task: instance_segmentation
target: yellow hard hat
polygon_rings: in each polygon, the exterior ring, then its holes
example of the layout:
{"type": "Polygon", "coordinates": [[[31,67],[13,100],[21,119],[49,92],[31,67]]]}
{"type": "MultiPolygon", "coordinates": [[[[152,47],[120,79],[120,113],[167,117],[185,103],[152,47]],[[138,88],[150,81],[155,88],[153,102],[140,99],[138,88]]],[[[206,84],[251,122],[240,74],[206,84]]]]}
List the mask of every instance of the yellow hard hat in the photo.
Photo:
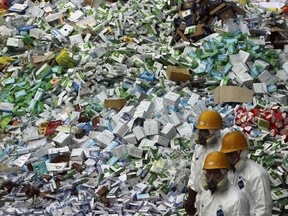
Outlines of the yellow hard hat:
{"type": "Polygon", "coordinates": [[[228,153],[240,150],[248,149],[248,146],[247,141],[243,133],[239,131],[233,131],[231,132],[227,132],[229,133],[225,134],[222,140],[222,147],[220,151],[226,153],[228,153]]]}
{"type": "Polygon", "coordinates": [[[207,170],[212,169],[227,169],[229,168],[229,164],[227,156],[222,152],[218,151],[214,151],[216,152],[212,152],[207,155],[205,161],[204,160],[204,165],[203,169],[207,170]]]}
{"type": "Polygon", "coordinates": [[[202,112],[199,117],[198,120],[196,127],[198,129],[220,129],[222,126],[222,119],[220,114],[215,111],[211,110],[206,110],[202,112]]]}

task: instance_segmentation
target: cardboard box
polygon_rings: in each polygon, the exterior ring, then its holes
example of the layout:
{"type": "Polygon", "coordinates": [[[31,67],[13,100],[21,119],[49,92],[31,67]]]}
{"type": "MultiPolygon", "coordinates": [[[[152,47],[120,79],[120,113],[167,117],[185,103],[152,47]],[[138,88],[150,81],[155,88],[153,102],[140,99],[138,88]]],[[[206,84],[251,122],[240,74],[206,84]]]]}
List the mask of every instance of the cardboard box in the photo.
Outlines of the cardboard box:
{"type": "Polygon", "coordinates": [[[241,63],[241,59],[242,60],[240,55],[238,54],[231,54],[233,55],[229,55],[229,60],[230,64],[234,66],[239,63],[241,63]]]}
{"type": "Polygon", "coordinates": [[[65,163],[46,163],[47,170],[50,172],[54,172],[56,171],[60,172],[65,170],[64,169],[68,166],[67,165],[66,161],[65,163]]]}
{"type": "Polygon", "coordinates": [[[190,74],[188,70],[187,69],[176,66],[169,65],[166,70],[167,77],[172,81],[179,82],[187,82],[189,80],[190,76],[190,74]]]}
{"type": "Polygon", "coordinates": [[[239,54],[242,60],[242,62],[248,62],[252,60],[252,55],[248,52],[246,52],[242,50],[240,50],[238,54],[239,54]]]}
{"type": "Polygon", "coordinates": [[[114,138],[114,134],[111,132],[107,130],[104,130],[103,132],[98,135],[97,134],[96,140],[98,141],[97,144],[102,147],[105,148],[112,142],[114,138]]]}
{"type": "Polygon", "coordinates": [[[273,93],[272,95],[271,102],[275,102],[281,104],[286,104],[287,102],[287,96],[284,94],[273,93]]]}
{"type": "Polygon", "coordinates": [[[217,13],[227,5],[224,3],[221,4],[213,10],[210,12],[210,14],[211,16],[217,13]]]}
{"type": "MultiPolygon", "coordinates": [[[[198,38],[196,37],[200,37],[204,35],[205,35],[203,29],[203,27],[206,25],[204,24],[198,24],[196,27],[196,31],[195,33],[190,35],[191,38],[195,40],[196,39],[198,38]]],[[[215,18],[211,18],[211,23],[214,19],[215,18]]]]}
{"type": "Polygon", "coordinates": [[[179,126],[177,125],[181,124],[181,121],[179,117],[176,112],[172,112],[171,114],[167,116],[168,118],[168,122],[174,125],[175,126],[179,126]]]}
{"type": "Polygon", "coordinates": [[[178,27],[176,31],[176,32],[184,41],[189,42],[189,40],[182,32],[178,27]]]}
{"type": "Polygon", "coordinates": [[[119,98],[115,99],[105,99],[104,102],[104,106],[107,108],[113,108],[120,109],[124,107],[126,105],[127,99],[119,98]]]}
{"type": "Polygon", "coordinates": [[[143,127],[139,126],[138,126],[134,128],[133,131],[134,135],[135,135],[137,140],[139,141],[140,140],[146,136],[145,133],[145,129],[143,127]]]}
{"type": "Polygon", "coordinates": [[[144,125],[145,135],[149,136],[151,135],[155,135],[159,134],[159,125],[158,121],[154,120],[150,119],[152,120],[148,119],[150,120],[146,120],[144,123],[144,125]]]}
{"type": "Polygon", "coordinates": [[[59,132],[56,137],[55,136],[52,140],[60,146],[62,147],[70,144],[71,140],[71,135],[67,133],[59,132]]]}
{"type": "Polygon", "coordinates": [[[228,19],[233,18],[235,16],[235,12],[233,11],[231,7],[227,7],[223,9],[216,14],[218,18],[219,18],[224,21],[228,19]]]}
{"type": "Polygon", "coordinates": [[[24,47],[24,44],[22,40],[18,38],[10,38],[7,40],[7,44],[6,45],[8,46],[22,48],[24,47]]]}
{"type": "Polygon", "coordinates": [[[164,137],[165,136],[156,135],[154,136],[152,136],[151,140],[155,141],[156,143],[163,146],[168,147],[170,141],[169,139],[164,137]]]}
{"type": "Polygon", "coordinates": [[[183,123],[177,127],[176,128],[179,134],[184,137],[185,136],[189,137],[190,136],[192,135],[193,129],[193,125],[191,125],[186,122],[183,123]]]}
{"type": "Polygon", "coordinates": [[[288,79],[288,73],[284,70],[280,70],[276,73],[276,77],[280,79],[280,80],[287,81],[288,79]]]}
{"type": "Polygon", "coordinates": [[[70,151],[68,146],[64,146],[66,147],[58,148],[53,148],[47,149],[47,153],[48,153],[49,160],[53,160],[56,156],[60,155],[64,155],[68,156],[70,155],[70,151]]]}
{"type": "Polygon", "coordinates": [[[253,65],[254,66],[259,66],[263,68],[264,70],[268,70],[270,66],[270,64],[262,60],[256,60],[253,65]]]}
{"type": "Polygon", "coordinates": [[[253,98],[253,91],[243,87],[231,86],[218,86],[214,91],[214,96],[213,94],[214,101],[215,103],[230,102],[252,102],[253,98]]]}
{"type": "Polygon", "coordinates": [[[173,106],[175,107],[179,105],[181,96],[178,94],[174,92],[171,91],[167,93],[164,98],[163,101],[164,106],[173,106]]]}
{"type": "Polygon", "coordinates": [[[81,161],[81,164],[84,160],[84,152],[82,148],[76,148],[78,149],[73,149],[70,156],[70,160],[77,161],[81,161]]]}
{"type": "Polygon", "coordinates": [[[285,62],[282,66],[282,67],[287,74],[288,72],[288,62],[285,62]]]}
{"type": "Polygon", "coordinates": [[[119,122],[114,129],[113,132],[114,133],[122,137],[126,135],[127,132],[128,134],[129,128],[127,125],[120,122],[119,122]]]}
{"type": "Polygon", "coordinates": [[[134,157],[137,158],[142,158],[143,150],[141,149],[136,148],[138,147],[129,147],[128,149],[128,153],[129,155],[134,157]]]}
{"type": "Polygon", "coordinates": [[[138,114],[142,113],[139,111],[145,111],[148,116],[150,116],[152,114],[154,107],[153,103],[151,101],[143,100],[142,100],[138,106],[137,105],[136,111],[134,115],[134,117],[139,116],[139,117],[142,116],[138,114]]]}
{"type": "Polygon", "coordinates": [[[239,73],[241,74],[236,74],[236,81],[241,85],[243,85],[247,87],[251,87],[253,84],[253,78],[249,75],[251,74],[245,73],[239,73]]]}
{"type": "Polygon", "coordinates": [[[127,135],[123,138],[130,144],[134,144],[133,145],[137,144],[137,140],[135,134],[132,133],[127,135]]]}
{"type": "Polygon", "coordinates": [[[80,128],[80,130],[79,128],[75,134],[75,136],[77,139],[81,139],[85,134],[85,132],[83,128],[80,128]]]}
{"type": "Polygon", "coordinates": [[[172,140],[177,134],[177,132],[174,125],[170,123],[166,123],[168,124],[165,124],[160,133],[161,133],[161,135],[169,139],[170,140],[172,140]]]}
{"type": "Polygon", "coordinates": [[[232,70],[236,75],[237,76],[239,75],[237,74],[242,74],[248,72],[248,70],[247,66],[243,63],[239,63],[235,64],[232,68],[232,70]]]}
{"type": "Polygon", "coordinates": [[[74,28],[74,27],[68,24],[66,24],[59,30],[62,35],[66,37],[68,36],[73,32],[74,28]]]}
{"type": "Polygon", "coordinates": [[[278,81],[278,77],[276,76],[271,75],[269,71],[265,70],[258,76],[259,81],[263,83],[265,83],[268,85],[266,86],[273,84],[274,84],[278,81]]]}
{"type": "Polygon", "coordinates": [[[33,64],[36,64],[42,62],[48,61],[53,59],[54,57],[54,53],[50,53],[52,54],[39,56],[33,55],[31,58],[31,60],[33,64]]]}
{"type": "Polygon", "coordinates": [[[102,196],[106,195],[109,191],[109,190],[106,186],[102,186],[96,193],[100,196],[102,196]]]}
{"type": "Polygon", "coordinates": [[[266,83],[253,83],[253,89],[256,95],[257,94],[263,94],[268,93],[267,91],[267,87],[266,83]]]}

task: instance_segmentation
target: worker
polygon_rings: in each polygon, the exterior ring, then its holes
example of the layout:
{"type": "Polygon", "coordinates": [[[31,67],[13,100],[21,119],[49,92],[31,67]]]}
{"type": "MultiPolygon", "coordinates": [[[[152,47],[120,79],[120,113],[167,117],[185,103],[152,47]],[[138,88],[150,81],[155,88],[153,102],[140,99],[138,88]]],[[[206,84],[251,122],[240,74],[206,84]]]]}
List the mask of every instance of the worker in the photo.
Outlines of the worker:
{"type": "Polygon", "coordinates": [[[200,115],[198,119],[196,127],[198,130],[198,138],[196,141],[196,145],[192,160],[191,167],[191,172],[187,186],[189,195],[185,204],[185,208],[188,215],[194,215],[196,212],[195,204],[196,198],[197,193],[201,193],[201,190],[199,186],[199,183],[201,180],[200,176],[203,175],[202,169],[203,167],[204,161],[207,155],[211,152],[215,151],[219,151],[221,147],[221,141],[220,130],[222,126],[222,119],[220,114],[215,111],[211,110],[204,110],[200,115]]]}
{"type": "Polygon", "coordinates": [[[250,216],[270,216],[272,209],[272,200],[270,188],[269,174],[262,166],[251,160],[247,158],[248,152],[248,146],[247,141],[245,136],[242,132],[238,131],[232,131],[224,135],[222,142],[222,146],[221,151],[227,155],[230,165],[230,170],[228,174],[228,178],[231,183],[239,188],[244,194],[249,201],[250,209],[250,216]]]}
{"type": "Polygon", "coordinates": [[[227,177],[229,166],[228,158],[223,152],[217,151],[208,154],[205,160],[203,168],[205,177],[202,185],[205,190],[201,193],[199,201],[198,200],[196,204],[199,216],[213,216],[211,215],[220,216],[249,216],[249,206],[248,202],[243,193],[235,186],[230,183],[227,177]]]}

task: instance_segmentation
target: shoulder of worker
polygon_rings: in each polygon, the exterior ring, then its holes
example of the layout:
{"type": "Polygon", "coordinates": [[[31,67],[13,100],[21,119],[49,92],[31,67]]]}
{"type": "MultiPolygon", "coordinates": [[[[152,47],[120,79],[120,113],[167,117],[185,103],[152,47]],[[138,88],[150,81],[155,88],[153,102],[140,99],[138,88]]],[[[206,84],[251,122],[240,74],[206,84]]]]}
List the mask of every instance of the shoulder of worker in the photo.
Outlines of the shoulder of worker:
{"type": "Polygon", "coordinates": [[[197,154],[201,153],[206,151],[206,148],[204,146],[197,144],[195,147],[195,151],[193,151],[197,154]]]}
{"type": "Polygon", "coordinates": [[[246,166],[244,170],[251,180],[253,179],[262,178],[269,178],[269,175],[267,171],[264,167],[250,159],[247,159],[246,162],[246,166]]]}

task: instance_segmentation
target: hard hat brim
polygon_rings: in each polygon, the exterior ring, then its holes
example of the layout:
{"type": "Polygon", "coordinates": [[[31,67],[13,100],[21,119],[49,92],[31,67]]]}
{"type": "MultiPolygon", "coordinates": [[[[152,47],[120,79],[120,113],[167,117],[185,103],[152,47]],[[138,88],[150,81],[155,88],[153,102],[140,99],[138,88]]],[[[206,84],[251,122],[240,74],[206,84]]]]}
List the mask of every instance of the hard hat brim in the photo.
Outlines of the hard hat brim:
{"type": "Polygon", "coordinates": [[[197,124],[196,127],[198,129],[220,129],[220,127],[213,126],[209,126],[197,124]]]}

